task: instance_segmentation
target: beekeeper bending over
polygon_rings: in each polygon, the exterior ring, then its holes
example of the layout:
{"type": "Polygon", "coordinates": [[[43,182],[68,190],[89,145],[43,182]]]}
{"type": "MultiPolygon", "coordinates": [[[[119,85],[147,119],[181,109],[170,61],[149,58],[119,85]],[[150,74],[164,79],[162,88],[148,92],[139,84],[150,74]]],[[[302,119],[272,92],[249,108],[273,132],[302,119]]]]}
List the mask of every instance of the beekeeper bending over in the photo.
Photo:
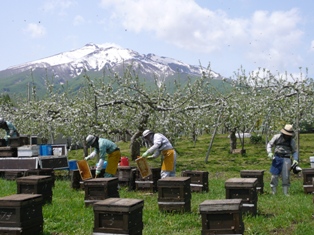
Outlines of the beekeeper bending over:
{"type": "Polygon", "coordinates": [[[98,153],[99,155],[99,160],[98,164],[96,168],[96,177],[99,175],[102,169],[105,159],[107,153],[108,155],[108,161],[107,159],[108,164],[107,164],[104,177],[106,178],[115,177],[116,172],[118,167],[118,164],[120,160],[121,154],[120,150],[115,143],[107,139],[92,135],[88,135],[86,139],[86,143],[87,147],[94,147],[94,151],[92,152],[86,157],[83,159],[88,160],[94,158],[98,153]]]}
{"type": "Polygon", "coordinates": [[[5,130],[6,131],[6,135],[5,135],[4,139],[8,140],[8,138],[13,137],[18,137],[19,135],[19,133],[15,127],[11,122],[7,121],[0,117],[0,128],[5,130]]]}
{"type": "Polygon", "coordinates": [[[172,145],[168,139],[163,135],[159,133],[154,133],[154,132],[150,130],[146,130],[142,133],[144,138],[148,143],[151,147],[144,153],[143,152],[142,157],[147,157],[148,159],[157,158],[161,153],[162,155],[161,177],[161,178],[170,177],[175,177],[176,169],[176,153],[172,145]],[[152,156],[148,156],[148,155],[153,154],[152,156]]]}

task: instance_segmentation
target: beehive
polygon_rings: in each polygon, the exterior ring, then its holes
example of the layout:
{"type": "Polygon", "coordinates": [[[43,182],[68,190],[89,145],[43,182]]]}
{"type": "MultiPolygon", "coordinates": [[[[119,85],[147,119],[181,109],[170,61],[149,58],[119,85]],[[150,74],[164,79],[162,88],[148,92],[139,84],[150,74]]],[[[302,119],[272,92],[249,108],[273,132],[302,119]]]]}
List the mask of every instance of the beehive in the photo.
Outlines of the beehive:
{"type": "Polygon", "coordinates": [[[96,178],[84,181],[83,184],[84,184],[85,198],[84,196],[85,204],[86,206],[90,205],[98,201],[113,197],[115,198],[119,198],[118,185],[118,178],[114,177],[112,178],[96,178]]]}
{"type": "Polygon", "coordinates": [[[257,178],[231,178],[225,181],[226,196],[226,199],[242,199],[242,211],[248,213],[249,213],[255,216],[257,212],[257,206],[258,196],[256,187],[258,182],[257,178]]]}
{"type": "Polygon", "coordinates": [[[199,205],[199,211],[201,215],[202,219],[202,228],[201,235],[218,234],[243,234],[244,230],[244,224],[242,218],[242,212],[241,199],[227,199],[223,200],[206,200],[199,205]]]}
{"type": "Polygon", "coordinates": [[[260,194],[264,193],[264,178],[263,180],[264,174],[264,170],[241,170],[240,172],[240,176],[243,178],[257,178],[258,182],[257,183],[257,187],[256,185],[257,192],[262,193],[260,194]]]}
{"type": "Polygon", "coordinates": [[[187,212],[191,212],[191,193],[190,184],[191,180],[190,177],[167,177],[157,181],[158,187],[158,205],[160,211],[170,211],[187,212]]]}
{"type": "Polygon", "coordinates": [[[42,201],[42,195],[38,194],[16,194],[0,198],[0,234],[14,234],[27,235],[31,234],[34,235],[41,234],[43,230],[43,224],[42,201]]]}
{"type": "Polygon", "coordinates": [[[52,178],[52,186],[56,185],[55,184],[55,176],[54,169],[50,168],[41,168],[37,169],[30,169],[24,172],[24,176],[35,175],[42,175],[51,176],[52,178]]]}
{"type": "Polygon", "coordinates": [[[22,177],[16,179],[17,185],[17,193],[20,194],[42,194],[43,201],[44,205],[46,203],[51,203],[52,201],[52,197],[53,193],[52,189],[53,185],[53,181],[51,176],[37,175],[31,175],[22,177]]]}
{"type": "Polygon", "coordinates": [[[302,169],[303,179],[303,184],[304,192],[307,193],[313,193],[314,191],[314,187],[312,181],[313,176],[314,178],[314,168],[304,168],[306,169],[302,169]]]}
{"type": "Polygon", "coordinates": [[[144,178],[141,175],[139,170],[137,169],[136,175],[135,186],[136,190],[147,190],[151,192],[158,192],[157,183],[160,178],[160,176],[161,168],[159,167],[157,168],[151,168],[151,175],[148,176],[144,178]]]}
{"type": "Polygon", "coordinates": [[[120,185],[123,186],[129,186],[131,179],[132,181],[131,173],[132,169],[135,169],[135,167],[129,166],[118,166],[117,175],[119,182],[120,185]]]}
{"type": "Polygon", "coordinates": [[[94,218],[94,226],[93,230],[94,234],[119,234],[138,235],[142,235],[143,225],[142,218],[144,203],[144,201],[139,199],[113,198],[110,198],[97,202],[93,204],[94,218]]]}
{"type": "Polygon", "coordinates": [[[208,174],[210,174],[206,171],[191,171],[185,170],[187,171],[184,171],[180,174],[184,177],[189,177],[191,178],[191,182],[190,186],[191,188],[191,192],[207,192],[209,191],[208,182],[208,174]]]}
{"type": "Polygon", "coordinates": [[[3,146],[5,147],[0,147],[0,157],[16,157],[18,156],[17,152],[17,148],[15,147],[7,146],[3,146]]]}

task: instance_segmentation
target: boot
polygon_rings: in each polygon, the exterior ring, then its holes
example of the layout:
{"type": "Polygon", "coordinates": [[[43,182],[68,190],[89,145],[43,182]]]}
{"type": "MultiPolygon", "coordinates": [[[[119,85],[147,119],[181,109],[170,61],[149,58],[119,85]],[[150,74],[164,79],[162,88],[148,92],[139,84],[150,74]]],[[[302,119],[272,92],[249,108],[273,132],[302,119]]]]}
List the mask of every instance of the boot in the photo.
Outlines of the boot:
{"type": "Polygon", "coordinates": [[[288,192],[289,188],[288,186],[283,186],[283,191],[284,195],[289,196],[288,192]]]}
{"type": "Polygon", "coordinates": [[[271,187],[272,191],[272,194],[275,195],[277,190],[276,191],[276,187],[271,187]]]}

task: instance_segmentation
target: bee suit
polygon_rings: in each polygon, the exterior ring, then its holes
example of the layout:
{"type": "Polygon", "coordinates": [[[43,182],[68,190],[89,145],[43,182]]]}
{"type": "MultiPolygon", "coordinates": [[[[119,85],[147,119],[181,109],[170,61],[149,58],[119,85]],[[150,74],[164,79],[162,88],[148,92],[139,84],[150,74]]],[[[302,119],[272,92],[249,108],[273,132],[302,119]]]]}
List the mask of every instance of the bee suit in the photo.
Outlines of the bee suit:
{"type": "Polygon", "coordinates": [[[161,155],[162,155],[161,177],[161,178],[170,177],[175,177],[176,171],[176,153],[171,143],[170,142],[163,134],[157,133],[152,132],[152,131],[147,130],[143,132],[143,137],[147,140],[151,147],[142,155],[142,157],[146,157],[150,154],[154,154],[151,156],[147,158],[156,158],[161,155]]]}

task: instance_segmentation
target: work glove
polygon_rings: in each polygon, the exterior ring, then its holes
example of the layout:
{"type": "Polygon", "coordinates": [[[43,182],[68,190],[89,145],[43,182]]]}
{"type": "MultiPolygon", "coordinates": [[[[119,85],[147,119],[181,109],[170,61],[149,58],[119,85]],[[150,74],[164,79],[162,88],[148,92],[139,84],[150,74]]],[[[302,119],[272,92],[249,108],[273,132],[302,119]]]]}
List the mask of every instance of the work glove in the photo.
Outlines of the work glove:
{"type": "Polygon", "coordinates": [[[268,158],[272,160],[274,156],[272,152],[270,153],[268,153],[268,158]]]}
{"type": "Polygon", "coordinates": [[[84,158],[85,161],[86,159],[86,161],[90,159],[91,158],[87,156],[87,157],[84,158]]]}
{"type": "Polygon", "coordinates": [[[148,153],[146,152],[142,154],[142,157],[147,157],[148,155],[148,153]]]}
{"type": "Polygon", "coordinates": [[[293,165],[298,165],[298,161],[297,160],[293,160],[292,166],[293,165]]]}
{"type": "Polygon", "coordinates": [[[96,178],[100,175],[101,171],[100,170],[96,170],[95,175],[96,173],[96,178]]]}
{"type": "Polygon", "coordinates": [[[147,159],[153,159],[155,157],[151,156],[147,156],[147,159]]]}

